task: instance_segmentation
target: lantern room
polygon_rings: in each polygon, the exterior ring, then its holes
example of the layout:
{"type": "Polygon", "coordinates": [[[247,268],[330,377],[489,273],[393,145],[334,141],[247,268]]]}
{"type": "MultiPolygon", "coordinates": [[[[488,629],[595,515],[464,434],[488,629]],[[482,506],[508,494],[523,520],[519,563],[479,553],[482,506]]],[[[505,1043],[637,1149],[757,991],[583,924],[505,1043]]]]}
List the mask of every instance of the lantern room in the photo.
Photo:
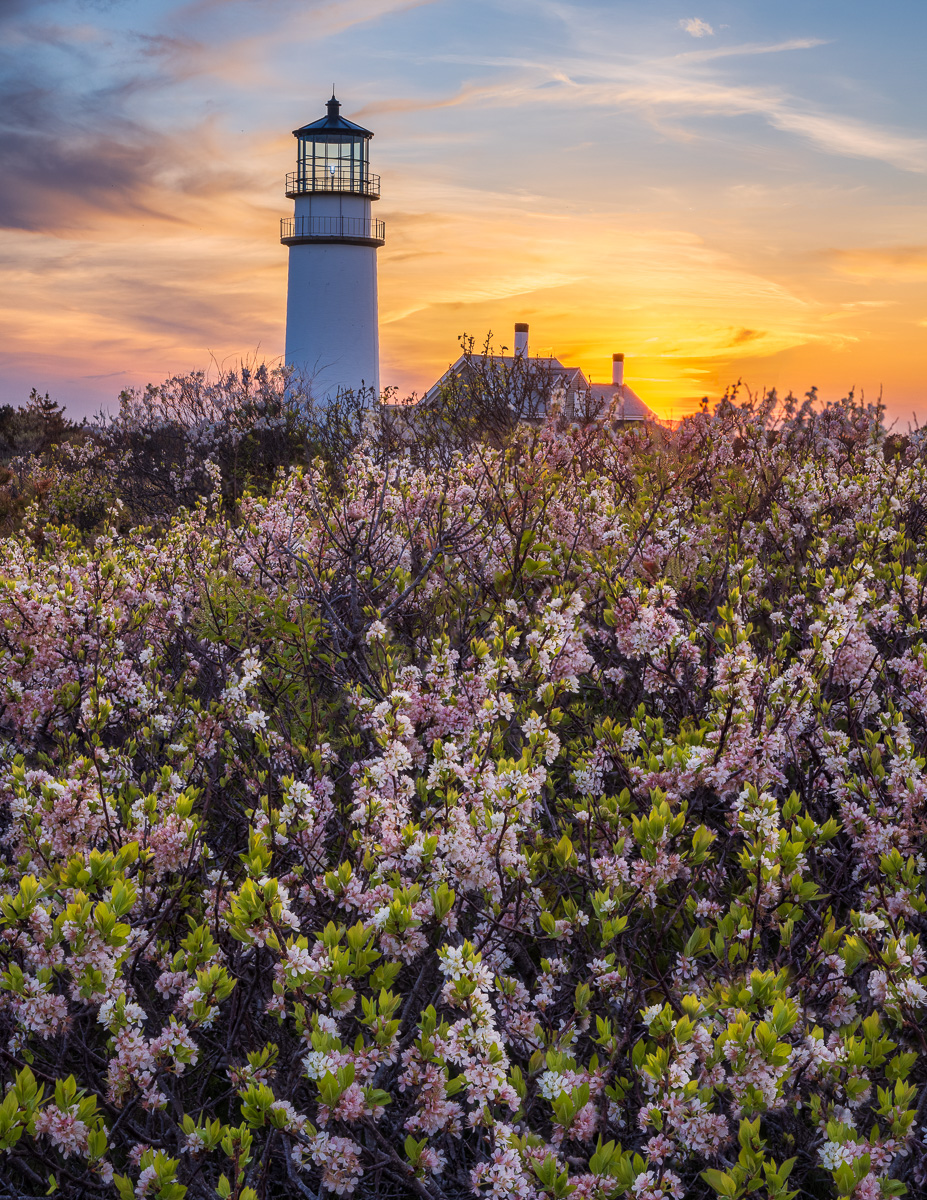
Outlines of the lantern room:
{"type": "Polygon", "coordinates": [[[327,116],[293,131],[298,143],[297,171],[287,175],[286,194],[291,197],[324,192],[347,193],[378,200],[380,191],[380,177],[369,171],[369,139],[373,136],[372,132],[341,116],[340,103],[333,94],[327,105],[327,116]]]}

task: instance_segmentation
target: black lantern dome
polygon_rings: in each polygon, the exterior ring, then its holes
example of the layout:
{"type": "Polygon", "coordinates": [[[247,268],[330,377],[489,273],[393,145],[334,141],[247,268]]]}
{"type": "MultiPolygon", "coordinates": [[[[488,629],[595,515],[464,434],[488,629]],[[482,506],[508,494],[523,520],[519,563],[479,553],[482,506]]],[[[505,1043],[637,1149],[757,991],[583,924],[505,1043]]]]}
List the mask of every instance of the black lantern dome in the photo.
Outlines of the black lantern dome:
{"type": "Polygon", "coordinates": [[[298,170],[287,175],[287,196],[294,196],[325,192],[353,193],[373,199],[379,199],[380,177],[369,172],[368,141],[374,136],[372,132],[340,115],[340,103],[333,94],[327,105],[327,115],[292,132],[298,140],[298,170]]]}

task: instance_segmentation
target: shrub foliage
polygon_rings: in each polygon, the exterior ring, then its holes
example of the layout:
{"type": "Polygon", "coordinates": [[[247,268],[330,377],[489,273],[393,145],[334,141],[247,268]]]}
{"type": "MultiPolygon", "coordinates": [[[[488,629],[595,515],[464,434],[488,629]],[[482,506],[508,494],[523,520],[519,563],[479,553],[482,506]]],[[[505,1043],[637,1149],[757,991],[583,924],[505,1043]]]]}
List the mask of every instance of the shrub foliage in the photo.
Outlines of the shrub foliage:
{"type": "MultiPolygon", "coordinates": [[[[425,443],[391,455],[373,417],[341,413],[326,444],[358,442],[337,472],[318,457],[269,478],[295,428],[264,382],[248,383],[270,450],[250,431],[234,443],[264,484],[249,493],[168,421],[152,454],[153,419],[124,420],[120,445],[150,464],[133,501],[165,518],[139,521],[101,434],[69,453],[101,501],[94,520],[37,504],[3,545],[0,584],[0,820],[0,1174],[10,1195],[84,1197],[465,1197],[880,1197],[924,1188],[927,982],[922,944],[927,802],[927,442],[888,438],[875,408],[726,402],[671,431],[538,428],[440,453],[425,443]]],[[[172,380],[178,405],[198,399],[172,380]]]]}

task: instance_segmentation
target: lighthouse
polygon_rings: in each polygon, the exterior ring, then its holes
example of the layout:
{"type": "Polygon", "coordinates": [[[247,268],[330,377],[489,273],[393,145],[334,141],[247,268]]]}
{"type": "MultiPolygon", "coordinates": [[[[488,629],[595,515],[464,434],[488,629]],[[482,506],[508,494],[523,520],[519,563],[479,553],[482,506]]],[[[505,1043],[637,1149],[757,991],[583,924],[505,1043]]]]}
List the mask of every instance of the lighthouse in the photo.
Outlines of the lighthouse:
{"type": "Polygon", "coordinates": [[[286,177],[286,195],[294,200],[294,216],[281,220],[281,242],[289,248],[285,361],[305,379],[315,400],[323,402],[348,389],[372,388],[379,394],[379,353],[377,283],[377,250],[384,242],[384,223],[371,217],[371,203],[380,197],[380,177],[369,170],[369,145],[372,132],[340,116],[340,104],[333,94],[327,105],[327,116],[293,131],[298,143],[297,169],[286,177]]]}

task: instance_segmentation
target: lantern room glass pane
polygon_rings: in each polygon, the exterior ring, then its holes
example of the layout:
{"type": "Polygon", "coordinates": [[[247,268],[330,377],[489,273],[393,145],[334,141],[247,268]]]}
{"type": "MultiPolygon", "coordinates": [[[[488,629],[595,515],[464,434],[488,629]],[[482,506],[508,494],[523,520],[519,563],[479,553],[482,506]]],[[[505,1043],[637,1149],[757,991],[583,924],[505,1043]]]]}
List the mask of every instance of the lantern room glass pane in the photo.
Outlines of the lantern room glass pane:
{"type": "Polygon", "coordinates": [[[300,139],[298,165],[300,184],[313,190],[326,190],[347,191],[362,190],[366,177],[367,146],[366,139],[348,138],[344,140],[314,139],[300,139]]]}

